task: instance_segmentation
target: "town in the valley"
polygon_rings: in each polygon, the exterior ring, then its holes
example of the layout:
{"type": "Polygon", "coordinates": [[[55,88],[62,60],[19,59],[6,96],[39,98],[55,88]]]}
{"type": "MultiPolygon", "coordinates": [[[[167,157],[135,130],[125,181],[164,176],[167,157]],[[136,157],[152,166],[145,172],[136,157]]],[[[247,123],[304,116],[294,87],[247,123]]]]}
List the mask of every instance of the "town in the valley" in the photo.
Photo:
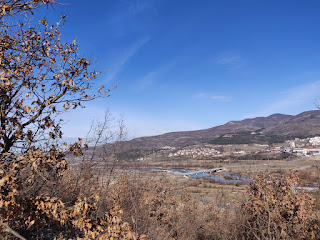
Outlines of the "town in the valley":
{"type": "Polygon", "coordinates": [[[250,144],[227,144],[223,145],[209,144],[199,144],[183,147],[174,147],[166,146],[153,153],[142,156],[137,159],[141,161],[150,159],[151,158],[183,159],[217,159],[221,158],[248,159],[261,159],[263,160],[275,158],[274,159],[293,157],[307,157],[320,155],[320,136],[314,136],[316,137],[302,138],[297,138],[280,143],[268,144],[260,144],[256,143],[250,144]]]}

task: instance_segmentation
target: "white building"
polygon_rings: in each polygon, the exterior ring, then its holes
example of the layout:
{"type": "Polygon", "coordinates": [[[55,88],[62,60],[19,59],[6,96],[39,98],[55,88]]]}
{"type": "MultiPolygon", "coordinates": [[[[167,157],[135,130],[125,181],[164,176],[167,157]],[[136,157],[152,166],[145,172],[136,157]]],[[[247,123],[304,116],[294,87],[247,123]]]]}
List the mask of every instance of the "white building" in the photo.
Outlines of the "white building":
{"type": "Polygon", "coordinates": [[[312,137],[314,138],[310,138],[309,141],[313,146],[318,145],[320,145],[320,137],[312,137]]]}
{"type": "Polygon", "coordinates": [[[296,141],[291,141],[290,143],[290,147],[293,148],[295,148],[296,147],[295,142],[296,141]]]}

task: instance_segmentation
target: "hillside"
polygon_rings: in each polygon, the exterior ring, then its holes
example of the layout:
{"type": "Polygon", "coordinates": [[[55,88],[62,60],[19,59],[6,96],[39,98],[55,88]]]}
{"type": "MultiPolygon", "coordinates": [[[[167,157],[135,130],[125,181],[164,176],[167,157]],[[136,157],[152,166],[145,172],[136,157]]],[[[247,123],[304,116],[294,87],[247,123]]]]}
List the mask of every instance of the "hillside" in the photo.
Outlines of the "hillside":
{"type": "Polygon", "coordinates": [[[305,135],[320,135],[320,111],[316,110],[317,111],[310,111],[304,112],[278,123],[278,124],[269,127],[262,131],[262,133],[269,135],[280,135],[284,136],[305,135]]]}
{"type": "Polygon", "coordinates": [[[227,133],[237,133],[247,131],[253,131],[264,128],[269,128],[277,125],[283,121],[291,119],[294,116],[282,114],[274,114],[267,117],[260,117],[242,120],[243,121],[231,121],[223,125],[218,126],[207,129],[201,130],[190,131],[172,132],[156,136],[136,138],[128,142],[131,148],[141,148],[146,149],[155,148],[159,148],[167,146],[174,147],[179,147],[183,146],[202,142],[206,142],[213,139],[218,137],[227,133]]]}
{"type": "Polygon", "coordinates": [[[205,142],[208,142],[225,134],[232,133],[237,133],[260,130],[262,134],[268,135],[291,136],[301,136],[320,135],[320,111],[316,110],[312,111],[307,111],[297,115],[275,114],[265,117],[259,117],[246,119],[239,121],[231,121],[225,124],[207,129],[191,131],[171,132],[156,136],[136,138],[126,143],[131,148],[147,149],[159,148],[167,146],[174,147],[182,147],[188,145],[205,142]]]}
{"type": "Polygon", "coordinates": [[[141,137],[122,143],[121,148],[125,150],[134,149],[154,149],[166,147],[182,147],[199,143],[214,143],[214,140],[220,138],[226,134],[240,134],[242,139],[250,135],[250,132],[258,132],[264,136],[260,142],[266,140],[267,143],[271,139],[267,136],[281,136],[277,139],[284,139],[296,136],[309,136],[320,135],[320,111],[316,110],[303,112],[297,115],[275,114],[265,117],[250,118],[239,121],[231,121],[225,124],[210,128],[201,130],[175,132],[171,132],[160,135],[147,137],[141,137]]]}

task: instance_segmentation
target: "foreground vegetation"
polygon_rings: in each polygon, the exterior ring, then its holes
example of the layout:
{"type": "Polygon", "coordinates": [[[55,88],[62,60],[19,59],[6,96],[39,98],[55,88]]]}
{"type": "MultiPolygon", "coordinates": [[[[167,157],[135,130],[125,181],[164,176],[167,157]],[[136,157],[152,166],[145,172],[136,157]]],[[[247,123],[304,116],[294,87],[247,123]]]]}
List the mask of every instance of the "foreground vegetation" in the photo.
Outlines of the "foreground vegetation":
{"type": "MultiPolygon", "coordinates": [[[[22,239],[158,239],[320,239],[320,213],[315,202],[315,198],[305,192],[297,190],[298,180],[297,174],[292,173],[280,179],[261,175],[257,176],[250,185],[246,187],[246,193],[233,204],[222,204],[218,202],[204,202],[199,198],[194,197],[187,191],[182,191],[152,177],[143,177],[138,174],[116,174],[114,178],[102,182],[100,177],[88,174],[88,169],[77,171],[56,167],[53,171],[49,172],[44,168],[36,170],[27,165],[17,171],[12,167],[10,171],[1,175],[1,192],[0,209],[3,238],[13,239],[19,234],[22,239]],[[53,177],[51,181],[42,181],[44,175],[53,177]],[[26,181],[25,174],[30,174],[26,181]]],[[[38,161],[44,161],[43,155],[38,161]]]]}

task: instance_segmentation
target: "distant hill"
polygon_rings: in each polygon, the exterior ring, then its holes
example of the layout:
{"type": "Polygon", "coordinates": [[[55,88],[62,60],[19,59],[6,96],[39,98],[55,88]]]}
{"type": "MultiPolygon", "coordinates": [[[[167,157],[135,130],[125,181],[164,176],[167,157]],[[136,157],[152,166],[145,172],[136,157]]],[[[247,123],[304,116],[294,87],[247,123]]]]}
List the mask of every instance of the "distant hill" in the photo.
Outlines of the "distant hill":
{"type": "Polygon", "coordinates": [[[162,148],[167,146],[172,147],[182,147],[199,143],[208,143],[214,140],[222,137],[226,134],[239,134],[242,138],[247,135],[242,133],[254,132],[255,131],[268,137],[264,139],[271,139],[268,136],[281,136],[278,139],[285,139],[286,137],[301,136],[307,136],[320,135],[320,110],[314,110],[301,113],[297,115],[275,114],[265,117],[250,118],[239,121],[231,121],[223,125],[201,130],[189,131],[171,132],[160,135],[147,137],[142,137],[131,140],[125,143],[125,148],[136,149],[151,149],[162,148]]]}
{"type": "Polygon", "coordinates": [[[262,131],[264,134],[281,135],[285,136],[302,135],[320,135],[320,113],[319,109],[314,111],[309,111],[301,113],[278,123],[278,124],[271,126],[262,131]]]}

